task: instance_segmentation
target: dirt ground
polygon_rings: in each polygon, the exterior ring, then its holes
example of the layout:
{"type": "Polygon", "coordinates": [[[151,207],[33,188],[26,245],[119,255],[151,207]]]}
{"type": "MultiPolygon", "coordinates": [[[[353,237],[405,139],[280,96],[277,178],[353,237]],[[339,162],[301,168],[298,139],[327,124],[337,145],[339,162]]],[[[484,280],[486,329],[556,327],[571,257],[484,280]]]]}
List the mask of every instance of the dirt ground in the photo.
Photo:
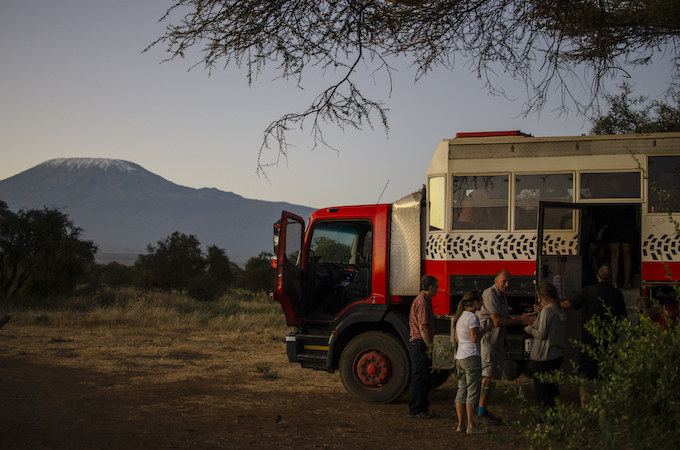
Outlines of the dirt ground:
{"type": "Polygon", "coordinates": [[[388,449],[409,448],[504,449],[529,447],[520,433],[521,427],[511,423],[521,418],[510,395],[502,392],[511,384],[524,387],[533,399],[531,383],[523,377],[512,383],[505,382],[494,393],[493,410],[510,422],[506,426],[489,428],[487,434],[472,436],[456,433],[453,403],[455,384],[453,378],[431,394],[432,407],[441,417],[429,420],[408,418],[406,396],[389,405],[375,405],[358,402],[344,391],[338,375],[304,369],[287,362],[284,345],[281,341],[249,342],[240,347],[237,337],[208,335],[156,334],[148,330],[91,330],[87,333],[38,327],[8,327],[0,331],[0,449],[165,449],[270,448],[388,449]],[[103,341],[94,337],[106,333],[103,341]]]}

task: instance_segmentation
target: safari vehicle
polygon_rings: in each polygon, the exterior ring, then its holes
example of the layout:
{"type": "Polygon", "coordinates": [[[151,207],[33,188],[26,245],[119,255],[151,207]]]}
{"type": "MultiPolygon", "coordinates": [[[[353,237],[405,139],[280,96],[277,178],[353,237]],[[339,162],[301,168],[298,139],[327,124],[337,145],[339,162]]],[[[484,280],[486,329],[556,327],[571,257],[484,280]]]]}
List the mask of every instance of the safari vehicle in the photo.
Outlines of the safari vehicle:
{"type": "MultiPolygon", "coordinates": [[[[680,273],[679,237],[666,211],[680,212],[680,133],[538,138],[514,131],[489,133],[463,133],[439,143],[425,177],[426,187],[392,204],[332,207],[314,211],[307,221],[285,211],[274,227],[275,300],[281,303],[290,330],[286,337],[288,360],[307,368],[339,372],[344,386],[354,396],[368,402],[392,402],[408,388],[410,375],[408,315],[410,304],[418,293],[420,276],[428,273],[439,279],[439,292],[433,299],[440,356],[434,359],[440,369],[435,384],[444,382],[453,363],[441,351],[448,343],[451,318],[462,295],[469,289],[487,289],[500,269],[509,270],[513,280],[506,295],[513,316],[527,313],[535,301],[535,285],[546,280],[556,285],[561,299],[569,299],[594,279],[599,255],[597,238],[603,224],[616,209],[632,226],[637,239],[632,258],[635,286],[627,293],[631,303],[642,293],[677,309],[671,290],[680,273]]],[[[508,328],[506,376],[511,379],[522,374],[529,338],[519,326],[508,328]]],[[[569,337],[579,339],[580,317],[570,310],[569,337]]]]}

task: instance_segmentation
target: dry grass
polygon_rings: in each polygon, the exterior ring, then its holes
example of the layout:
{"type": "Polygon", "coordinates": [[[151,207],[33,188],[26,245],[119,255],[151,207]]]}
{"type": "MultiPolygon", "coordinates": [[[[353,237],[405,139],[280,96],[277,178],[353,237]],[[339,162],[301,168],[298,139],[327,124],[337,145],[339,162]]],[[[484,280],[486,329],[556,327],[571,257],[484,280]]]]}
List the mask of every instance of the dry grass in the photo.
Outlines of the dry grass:
{"type": "Polygon", "coordinates": [[[2,310],[13,315],[12,321],[3,330],[3,355],[27,358],[48,365],[90,369],[95,371],[128,375],[131,382],[145,382],[149,377],[162,378],[167,382],[222,373],[226,376],[235,371],[257,374],[261,377],[275,379],[279,370],[271,360],[271,346],[276,348],[274,355],[282,356],[276,365],[285,363],[285,321],[279,304],[263,295],[254,295],[244,292],[234,292],[214,302],[195,301],[179,293],[144,293],[131,288],[92,295],[53,300],[45,307],[39,308],[27,302],[2,310]],[[259,351],[266,347],[269,351],[259,351]]]}
{"type": "MultiPolygon", "coordinates": [[[[455,432],[452,402],[456,386],[454,378],[431,394],[434,409],[444,416],[436,421],[415,422],[406,418],[407,398],[386,406],[360,403],[345,392],[338,374],[308,370],[287,361],[284,335],[287,330],[280,305],[266,297],[237,292],[211,303],[196,302],[178,294],[141,293],[132,289],[54,300],[44,308],[26,302],[0,310],[13,315],[12,321],[0,330],[0,377],[19,412],[8,412],[3,420],[11,421],[16,434],[11,442],[34,448],[71,448],[74,433],[89,443],[82,448],[158,448],[158,442],[174,444],[162,448],[365,448],[367,435],[382,448],[412,448],[415,442],[427,443],[430,448],[506,449],[526,446],[514,425],[484,436],[465,436],[455,432]],[[111,410],[105,421],[92,420],[111,410]],[[48,431],[49,446],[41,438],[48,431]],[[272,420],[278,415],[284,416],[280,423],[272,420]],[[63,410],[53,414],[59,404],[63,410]]],[[[515,421],[518,409],[500,386],[494,401],[494,410],[515,421]]]]}

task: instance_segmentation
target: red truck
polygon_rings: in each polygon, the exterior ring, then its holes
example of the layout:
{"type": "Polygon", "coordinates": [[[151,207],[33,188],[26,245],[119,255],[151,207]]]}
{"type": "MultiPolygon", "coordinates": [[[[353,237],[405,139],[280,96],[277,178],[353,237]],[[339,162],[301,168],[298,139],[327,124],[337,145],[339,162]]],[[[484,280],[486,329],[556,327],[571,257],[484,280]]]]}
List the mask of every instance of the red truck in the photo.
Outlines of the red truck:
{"type": "MultiPolygon", "coordinates": [[[[641,293],[657,299],[671,311],[678,311],[673,290],[680,272],[680,240],[667,213],[680,210],[680,132],[622,136],[534,137],[519,132],[465,133],[439,144],[426,175],[426,187],[392,204],[334,207],[316,210],[305,225],[304,219],[284,211],[274,227],[275,300],[281,304],[290,330],[286,336],[288,359],[304,367],[332,372],[338,370],[346,390],[363,401],[383,403],[394,401],[408,388],[410,376],[408,314],[411,302],[419,292],[419,280],[425,273],[439,278],[439,291],[432,301],[437,320],[435,385],[443,383],[453,367],[452,356],[446,354],[450,333],[450,320],[462,295],[469,289],[487,289],[500,269],[509,270],[513,281],[506,295],[513,315],[525,314],[533,305],[535,285],[546,280],[557,286],[561,299],[569,299],[586,285],[595,282],[595,268],[608,255],[597,246],[598,231],[613,209],[620,212],[637,234],[630,270],[621,263],[620,287],[625,276],[632,276],[633,287],[624,291],[630,309],[641,293]]],[[[529,339],[519,326],[508,329],[505,375],[509,380],[522,374],[529,339]]],[[[579,340],[581,318],[571,310],[569,336],[579,340]]]]}

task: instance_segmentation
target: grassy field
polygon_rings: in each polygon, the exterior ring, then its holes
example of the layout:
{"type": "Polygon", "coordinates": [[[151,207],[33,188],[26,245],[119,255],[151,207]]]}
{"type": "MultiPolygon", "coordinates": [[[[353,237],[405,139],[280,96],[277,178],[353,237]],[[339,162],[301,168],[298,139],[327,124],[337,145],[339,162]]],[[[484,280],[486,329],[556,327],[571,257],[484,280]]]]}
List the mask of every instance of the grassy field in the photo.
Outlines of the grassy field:
{"type": "Polygon", "coordinates": [[[284,336],[287,329],[280,305],[266,296],[235,291],[214,302],[199,302],[175,293],[168,294],[125,289],[57,299],[42,304],[26,301],[4,306],[0,313],[12,313],[12,321],[0,330],[0,396],[14,407],[0,409],[0,420],[11,433],[0,435],[0,448],[73,448],[75,435],[81,448],[365,448],[368,435],[376,448],[409,448],[422,444],[434,448],[500,449],[526,447],[518,426],[511,424],[521,417],[511,394],[504,394],[505,389],[521,386],[532,389],[524,377],[499,387],[494,398],[494,410],[508,419],[508,425],[476,437],[455,433],[453,400],[457,386],[454,377],[431,394],[432,406],[442,417],[427,423],[407,419],[408,401],[406,395],[388,406],[360,403],[344,391],[338,374],[308,370],[287,361],[284,336]]]}
{"type": "MultiPolygon", "coordinates": [[[[6,357],[34,357],[47,364],[91,369],[106,372],[153,372],[156,377],[166,371],[174,379],[195,377],[215,369],[213,362],[227,352],[240,351],[251,351],[262,345],[280,344],[280,351],[284,353],[285,321],[279,305],[263,294],[253,294],[242,291],[233,292],[214,302],[199,302],[179,293],[143,292],[132,289],[105,291],[94,295],[52,299],[40,304],[26,300],[13,305],[5,305],[2,314],[12,314],[12,321],[2,329],[3,353],[6,357]],[[191,364],[183,364],[187,360],[191,360],[191,364]]],[[[267,369],[267,361],[254,361],[251,366],[272,376],[273,369],[267,369]]]]}

